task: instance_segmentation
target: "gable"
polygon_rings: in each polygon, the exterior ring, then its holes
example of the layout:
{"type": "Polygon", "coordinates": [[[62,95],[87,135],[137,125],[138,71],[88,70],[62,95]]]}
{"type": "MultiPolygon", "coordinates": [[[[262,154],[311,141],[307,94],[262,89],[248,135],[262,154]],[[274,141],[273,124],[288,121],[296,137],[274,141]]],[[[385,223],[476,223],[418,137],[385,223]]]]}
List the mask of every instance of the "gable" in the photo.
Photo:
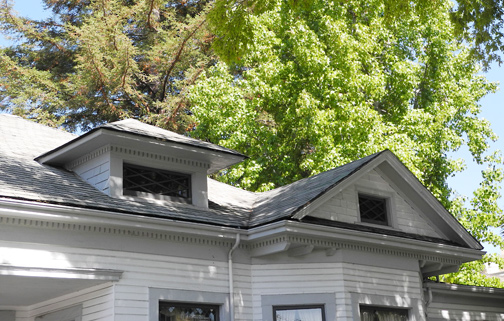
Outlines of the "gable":
{"type": "MultiPolygon", "coordinates": [[[[299,208],[290,218],[300,220],[308,219],[322,221],[315,224],[339,225],[343,224],[347,228],[359,230],[365,229],[375,233],[391,235],[397,232],[404,237],[423,238],[430,238],[430,242],[439,243],[445,241],[464,247],[481,250],[482,246],[430,192],[392,152],[386,150],[375,155],[361,166],[338,181],[299,208]],[[407,223],[408,215],[403,214],[403,217],[396,217],[397,224],[392,228],[382,225],[371,225],[356,221],[350,223],[342,221],[336,215],[331,219],[330,215],[315,214],[318,208],[337,195],[347,190],[347,194],[351,194],[349,188],[353,187],[368,188],[373,192],[380,191],[380,188],[370,188],[380,183],[371,179],[365,179],[365,175],[375,170],[381,177],[403,200],[410,207],[419,215],[414,217],[423,217],[425,222],[441,237],[433,237],[414,233],[404,232],[398,228],[400,221],[403,228],[416,228],[414,220],[411,225],[407,223]],[[318,218],[312,215],[322,215],[326,219],[318,218]]],[[[348,217],[357,212],[357,201],[351,202],[346,199],[341,199],[345,205],[344,212],[348,217]]],[[[382,197],[389,198],[388,192],[384,191],[382,197]]],[[[404,214],[411,210],[403,210],[404,214]]]]}
{"type": "MultiPolygon", "coordinates": [[[[414,205],[406,196],[395,188],[383,173],[376,168],[369,171],[353,183],[328,199],[310,214],[307,216],[328,220],[354,224],[373,225],[372,223],[361,222],[359,207],[359,195],[368,195],[380,197],[389,200],[387,204],[389,212],[389,221],[386,227],[408,233],[431,237],[447,239],[447,237],[429,221],[429,219],[418,209],[414,205]]],[[[381,224],[379,227],[384,228],[381,224]]]]}

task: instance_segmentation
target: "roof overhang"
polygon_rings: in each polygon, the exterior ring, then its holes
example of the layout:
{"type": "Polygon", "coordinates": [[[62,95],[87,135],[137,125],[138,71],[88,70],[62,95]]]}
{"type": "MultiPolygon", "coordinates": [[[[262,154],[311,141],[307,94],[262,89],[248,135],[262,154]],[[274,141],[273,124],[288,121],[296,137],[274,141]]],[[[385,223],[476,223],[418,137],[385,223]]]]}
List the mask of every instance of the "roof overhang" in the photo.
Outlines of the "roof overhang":
{"type": "MultiPolygon", "coordinates": [[[[480,259],[486,253],[480,250],[419,240],[411,239],[384,234],[380,234],[327,226],[317,225],[294,221],[280,221],[249,230],[247,241],[254,243],[262,242],[275,237],[288,235],[297,236],[303,236],[320,239],[330,240],[336,242],[363,245],[376,248],[391,249],[412,253],[449,258],[462,262],[467,262],[480,259]]],[[[267,243],[274,244],[270,242],[265,242],[267,243]]]]}
{"type": "Polygon", "coordinates": [[[202,162],[209,165],[207,172],[209,174],[228,167],[244,160],[247,157],[237,152],[229,152],[218,149],[206,148],[193,145],[140,135],[128,132],[123,132],[106,128],[97,128],[67,143],[36,158],[39,163],[62,167],[69,163],[94,151],[100,148],[108,145],[128,148],[138,150],[142,152],[163,155],[177,155],[178,158],[202,162]]]}
{"type": "Polygon", "coordinates": [[[119,281],[123,271],[109,270],[69,268],[67,269],[56,268],[15,266],[2,264],[0,267],[0,283],[3,289],[10,289],[7,291],[0,291],[0,309],[6,309],[21,306],[28,306],[88,288],[106,283],[119,281]]]}
{"type": "Polygon", "coordinates": [[[492,310],[496,308],[495,312],[499,311],[502,314],[502,302],[504,302],[504,289],[487,287],[441,283],[429,282],[424,283],[424,288],[426,292],[425,296],[428,301],[428,304],[435,303],[442,306],[449,306],[453,304],[470,307],[479,307],[479,310],[483,312],[492,312],[492,310]]]}

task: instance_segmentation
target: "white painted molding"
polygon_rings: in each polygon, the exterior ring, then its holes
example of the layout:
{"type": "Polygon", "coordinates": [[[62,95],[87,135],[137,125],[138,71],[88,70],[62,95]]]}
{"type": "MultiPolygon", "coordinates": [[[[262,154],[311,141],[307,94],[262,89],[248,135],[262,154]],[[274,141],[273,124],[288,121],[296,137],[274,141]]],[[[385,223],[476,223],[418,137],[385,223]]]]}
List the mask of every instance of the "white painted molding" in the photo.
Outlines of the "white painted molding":
{"type": "Polygon", "coordinates": [[[112,234],[148,238],[187,243],[204,244],[227,247],[231,247],[238,232],[243,240],[242,248],[248,248],[257,255],[264,255],[288,250],[291,244],[313,246],[320,249],[349,249],[402,256],[433,262],[453,264],[479,259],[486,252],[478,250],[388,235],[320,225],[310,224],[294,221],[282,221],[247,230],[198,223],[184,222],[166,219],[55,205],[12,200],[0,200],[0,224],[37,228],[112,234]]]}
{"type": "Polygon", "coordinates": [[[69,279],[96,280],[115,282],[120,280],[123,271],[114,270],[96,269],[66,268],[67,269],[55,268],[29,267],[12,266],[10,265],[0,264],[0,275],[28,277],[58,278],[69,279]]]}

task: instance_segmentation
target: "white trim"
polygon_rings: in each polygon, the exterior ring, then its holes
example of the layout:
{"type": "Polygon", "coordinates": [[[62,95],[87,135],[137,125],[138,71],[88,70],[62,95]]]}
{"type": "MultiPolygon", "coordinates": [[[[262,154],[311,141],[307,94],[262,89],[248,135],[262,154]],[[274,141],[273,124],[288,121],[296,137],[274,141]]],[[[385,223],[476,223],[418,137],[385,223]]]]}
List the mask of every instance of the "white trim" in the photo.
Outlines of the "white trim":
{"type": "Polygon", "coordinates": [[[0,200],[0,223],[4,224],[17,225],[39,228],[88,231],[101,233],[127,235],[152,238],[165,239],[172,241],[200,243],[201,238],[207,238],[208,244],[230,247],[236,238],[237,232],[245,244],[252,250],[271,244],[271,238],[283,237],[289,235],[293,237],[289,242],[294,243],[312,242],[317,247],[333,248],[348,247],[374,251],[381,248],[385,251],[394,251],[398,254],[417,257],[444,257],[462,262],[480,259],[484,251],[388,235],[334,227],[311,224],[294,221],[282,221],[247,230],[199,223],[182,222],[168,219],[118,213],[30,202],[11,200],[0,200]]]}
{"type": "Polygon", "coordinates": [[[0,264],[0,275],[27,277],[36,277],[51,278],[70,279],[93,280],[101,280],[105,282],[112,282],[119,281],[123,272],[123,271],[114,270],[94,269],[70,268],[72,269],[33,267],[23,267],[0,264]]]}
{"type": "Polygon", "coordinates": [[[292,307],[307,305],[320,305],[324,306],[325,321],[336,321],[336,293],[300,293],[298,294],[288,294],[266,295],[261,296],[262,317],[261,321],[274,321],[273,316],[273,307],[276,306],[294,306],[292,307]]]}
{"type": "Polygon", "coordinates": [[[354,321],[360,321],[360,305],[369,305],[390,308],[400,308],[409,310],[408,321],[425,321],[425,311],[423,311],[423,306],[421,300],[395,295],[391,296],[362,293],[351,292],[352,309],[354,321]]]}
{"type": "Polygon", "coordinates": [[[219,305],[219,321],[229,321],[229,315],[230,311],[229,302],[229,293],[197,291],[171,289],[153,288],[149,288],[149,321],[159,321],[159,302],[161,301],[185,303],[197,303],[213,305],[219,305]]]}
{"type": "Polygon", "coordinates": [[[397,202],[395,196],[393,192],[385,191],[372,187],[368,186],[364,186],[356,183],[355,186],[356,193],[354,195],[357,206],[357,216],[358,220],[356,224],[375,226],[393,229],[398,230],[397,207],[397,202]],[[360,195],[368,196],[373,197],[384,199],[386,204],[387,225],[374,224],[361,221],[360,205],[359,198],[360,195]]]}

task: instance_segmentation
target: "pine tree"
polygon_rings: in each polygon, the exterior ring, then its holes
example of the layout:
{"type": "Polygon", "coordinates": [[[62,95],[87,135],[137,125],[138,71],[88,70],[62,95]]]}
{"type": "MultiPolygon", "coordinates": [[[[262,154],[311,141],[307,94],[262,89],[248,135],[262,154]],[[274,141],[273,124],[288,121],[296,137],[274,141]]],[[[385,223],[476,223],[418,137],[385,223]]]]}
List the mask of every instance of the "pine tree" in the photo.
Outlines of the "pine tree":
{"type": "Polygon", "coordinates": [[[0,108],[55,126],[61,125],[71,131],[79,127],[85,130],[102,123],[125,118],[135,118],[162,127],[181,132],[192,126],[186,93],[204,69],[216,61],[211,48],[213,37],[207,29],[206,16],[210,1],[124,1],[120,0],[94,1],[79,0],[69,1],[45,0],[46,6],[54,12],[54,16],[40,22],[21,17],[13,13],[12,4],[7,1],[1,3],[0,26],[4,33],[8,33],[18,40],[16,45],[4,49],[0,54],[0,71],[4,76],[1,81],[0,108]]]}

